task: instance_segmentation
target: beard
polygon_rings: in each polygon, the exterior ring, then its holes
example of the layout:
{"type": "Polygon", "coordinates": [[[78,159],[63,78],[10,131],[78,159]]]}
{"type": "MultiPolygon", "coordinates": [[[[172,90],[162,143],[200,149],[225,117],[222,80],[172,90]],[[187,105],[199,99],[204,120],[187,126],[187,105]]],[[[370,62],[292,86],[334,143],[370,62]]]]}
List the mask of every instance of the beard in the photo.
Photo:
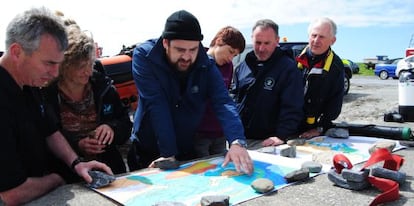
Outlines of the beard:
{"type": "Polygon", "coordinates": [[[190,70],[193,66],[195,62],[195,59],[190,58],[187,60],[181,57],[178,57],[178,59],[174,58],[179,55],[173,55],[169,46],[167,49],[166,47],[165,57],[169,63],[173,68],[174,69],[179,72],[186,72],[190,70]]]}
{"type": "Polygon", "coordinates": [[[190,58],[190,60],[185,60],[181,58],[176,61],[177,62],[171,62],[170,60],[171,65],[173,65],[173,66],[177,71],[181,72],[185,72],[189,71],[192,66],[193,66],[194,62],[192,62],[190,58]]]}

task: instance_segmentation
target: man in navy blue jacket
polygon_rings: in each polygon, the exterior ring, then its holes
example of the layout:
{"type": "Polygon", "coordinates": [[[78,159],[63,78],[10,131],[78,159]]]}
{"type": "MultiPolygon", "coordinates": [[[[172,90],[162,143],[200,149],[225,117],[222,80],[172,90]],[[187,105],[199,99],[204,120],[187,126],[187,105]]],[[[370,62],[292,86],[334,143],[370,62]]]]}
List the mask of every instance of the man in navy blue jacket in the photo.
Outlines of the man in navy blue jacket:
{"type": "Polygon", "coordinates": [[[132,137],[133,143],[131,149],[135,150],[138,161],[130,158],[134,155],[129,154],[129,166],[131,170],[146,167],[154,167],[154,161],[167,159],[172,160],[187,160],[195,157],[193,138],[204,113],[207,100],[209,99],[221,124],[230,147],[223,163],[224,167],[228,162],[232,161],[238,171],[251,174],[253,170],[252,160],[247,153],[243,128],[234,103],[229,96],[221,75],[213,60],[208,57],[200,42],[203,38],[198,20],[189,12],[182,10],[174,13],[167,19],[164,31],[161,38],[150,40],[136,47],[133,56],[132,70],[134,79],[138,89],[139,97],[139,103],[134,119],[134,124],[132,137]]]}
{"type": "Polygon", "coordinates": [[[260,140],[260,146],[272,146],[283,144],[290,136],[297,135],[300,123],[303,118],[304,93],[301,73],[299,72],[293,59],[288,55],[287,51],[283,51],[278,45],[279,41],[278,29],[278,25],[269,19],[258,20],[253,28],[252,40],[254,51],[247,53],[245,60],[236,69],[234,74],[232,91],[244,126],[246,138],[254,140],[260,140]]]}

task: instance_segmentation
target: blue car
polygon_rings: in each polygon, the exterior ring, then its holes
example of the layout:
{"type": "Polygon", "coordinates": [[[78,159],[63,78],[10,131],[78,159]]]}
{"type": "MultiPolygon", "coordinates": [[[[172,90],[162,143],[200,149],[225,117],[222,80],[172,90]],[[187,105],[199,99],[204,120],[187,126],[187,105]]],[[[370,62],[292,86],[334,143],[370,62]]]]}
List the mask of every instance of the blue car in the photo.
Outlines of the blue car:
{"type": "Polygon", "coordinates": [[[390,77],[394,79],[397,79],[398,77],[395,72],[396,70],[398,61],[402,59],[403,58],[397,58],[388,60],[384,63],[376,64],[375,67],[374,73],[377,77],[378,75],[380,79],[385,80],[389,78],[390,77]]]}

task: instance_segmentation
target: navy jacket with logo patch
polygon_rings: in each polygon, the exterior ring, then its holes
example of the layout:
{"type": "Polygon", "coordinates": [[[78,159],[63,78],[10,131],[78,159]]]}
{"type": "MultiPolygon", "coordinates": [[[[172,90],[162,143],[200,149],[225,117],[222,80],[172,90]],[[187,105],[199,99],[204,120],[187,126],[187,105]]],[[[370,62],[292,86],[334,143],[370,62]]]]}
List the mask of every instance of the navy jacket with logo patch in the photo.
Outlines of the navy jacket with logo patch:
{"type": "Polygon", "coordinates": [[[283,140],[298,133],[299,126],[303,117],[304,94],[302,77],[293,59],[287,55],[287,53],[278,47],[267,61],[258,61],[253,51],[248,53],[245,60],[236,69],[234,75],[231,93],[234,93],[234,99],[238,107],[240,116],[244,126],[245,134],[248,139],[265,139],[272,136],[276,136],[283,140]]]}

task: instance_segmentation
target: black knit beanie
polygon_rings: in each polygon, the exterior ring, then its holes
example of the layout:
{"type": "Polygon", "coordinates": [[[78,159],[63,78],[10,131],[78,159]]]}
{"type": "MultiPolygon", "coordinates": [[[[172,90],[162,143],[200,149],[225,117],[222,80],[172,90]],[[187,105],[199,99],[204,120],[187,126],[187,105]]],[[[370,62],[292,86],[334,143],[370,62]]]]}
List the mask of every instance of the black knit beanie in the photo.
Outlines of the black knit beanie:
{"type": "Polygon", "coordinates": [[[177,39],[186,40],[192,40],[201,41],[203,38],[201,31],[200,25],[196,17],[190,13],[184,10],[179,11],[175,12],[169,16],[165,24],[165,28],[161,37],[169,40],[177,39]]]}

